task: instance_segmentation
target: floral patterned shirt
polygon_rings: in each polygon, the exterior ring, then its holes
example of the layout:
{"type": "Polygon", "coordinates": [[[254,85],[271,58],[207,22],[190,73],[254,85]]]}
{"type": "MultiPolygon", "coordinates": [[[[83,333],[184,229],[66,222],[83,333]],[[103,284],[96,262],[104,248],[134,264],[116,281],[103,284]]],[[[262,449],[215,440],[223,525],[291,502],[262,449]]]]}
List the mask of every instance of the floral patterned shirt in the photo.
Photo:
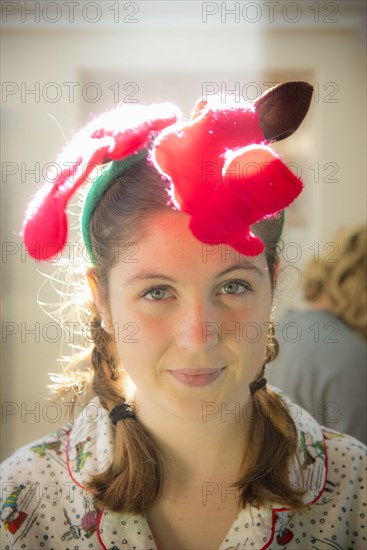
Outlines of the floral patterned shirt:
{"type": "MultiPolygon", "coordinates": [[[[20,449],[2,464],[1,519],[1,548],[5,550],[13,549],[80,550],[94,549],[115,550],[158,550],[147,520],[144,516],[113,512],[96,508],[90,493],[84,488],[89,475],[107,469],[114,444],[113,430],[107,411],[101,407],[96,396],[87,405],[76,420],[50,435],[20,449]]],[[[297,426],[299,464],[295,460],[289,474],[293,483],[300,479],[299,468],[304,472],[308,490],[304,500],[308,506],[305,512],[297,513],[292,517],[288,509],[275,506],[257,508],[250,506],[242,509],[221,544],[219,550],[297,549],[302,550],[362,550],[366,548],[366,447],[354,438],[323,428],[305,411],[282,395],[297,426]]]]}

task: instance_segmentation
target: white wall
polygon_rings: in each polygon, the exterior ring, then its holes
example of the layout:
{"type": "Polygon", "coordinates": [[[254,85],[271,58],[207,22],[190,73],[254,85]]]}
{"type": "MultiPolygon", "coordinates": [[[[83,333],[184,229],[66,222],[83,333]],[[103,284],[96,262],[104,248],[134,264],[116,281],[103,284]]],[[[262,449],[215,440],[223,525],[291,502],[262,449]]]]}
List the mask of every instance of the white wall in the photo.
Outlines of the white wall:
{"type": "MultiPolygon", "coordinates": [[[[67,139],[84,122],[86,113],[114,106],[111,86],[117,73],[121,83],[134,82],[139,86],[138,101],[175,100],[187,113],[194,100],[200,96],[203,81],[227,82],[229,88],[237,81],[243,86],[250,82],[264,83],[268,75],[284,75],[285,79],[298,75],[311,75],[319,91],[311,106],[309,126],[299,130],[298,142],[305,149],[299,153],[312,163],[303,167],[307,186],[306,223],[298,227],[286,226],[285,238],[298,243],[303,253],[297,266],[301,266],[313,243],[318,242],[322,248],[337,227],[364,221],[366,217],[366,112],[366,50],[358,19],[363,17],[363,2],[352,2],[355,12],[339,10],[332,23],[324,23],[327,13],[321,10],[318,24],[304,2],[298,3],[303,10],[301,19],[293,25],[278,13],[272,23],[264,16],[256,23],[220,21],[221,2],[211,4],[218,7],[219,13],[202,23],[202,2],[168,2],[162,3],[134,2],[140,7],[137,24],[111,24],[111,11],[98,23],[63,24],[32,23],[29,17],[23,24],[19,14],[5,21],[2,37],[2,65],[3,97],[2,114],[2,250],[3,254],[2,321],[2,384],[3,418],[2,457],[6,456],[17,447],[58,427],[65,418],[57,418],[59,412],[68,413],[68,407],[50,407],[45,400],[48,371],[58,371],[57,358],[68,352],[49,324],[52,320],[35,304],[44,277],[41,273],[52,273],[52,266],[35,264],[21,252],[21,239],[17,236],[26,204],[41,182],[37,175],[24,173],[39,162],[41,171],[46,163],[54,161],[66,140],[48,112],[58,121],[67,139]],[[82,83],[97,73],[103,92],[99,102],[83,102],[80,91],[82,83]],[[337,163],[337,183],[315,182],[310,168],[316,161],[320,164],[321,177],[327,175],[324,163],[337,163]],[[52,103],[50,82],[55,82],[62,91],[60,99],[52,103]],[[81,83],[75,90],[75,101],[71,101],[66,83],[81,83]],[[20,93],[37,85],[41,86],[39,97],[20,93]]],[[[58,298],[49,288],[41,291],[40,300],[56,302],[58,298]]],[[[295,290],[283,296],[283,301],[299,300],[299,293],[295,290]]],[[[290,141],[285,151],[293,152],[290,141]]]]}

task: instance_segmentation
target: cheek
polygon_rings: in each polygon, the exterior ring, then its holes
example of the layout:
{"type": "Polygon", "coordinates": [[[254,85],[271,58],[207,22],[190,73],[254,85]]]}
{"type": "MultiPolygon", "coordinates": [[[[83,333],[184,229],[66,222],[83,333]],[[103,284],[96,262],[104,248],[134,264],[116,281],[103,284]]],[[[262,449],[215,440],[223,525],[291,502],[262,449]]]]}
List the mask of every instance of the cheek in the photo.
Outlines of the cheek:
{"type": "Polygon", "coordinates": [[[144,380],[149,378],[150,373],[149,356],[146,350],[146,346],[140,342],[139,332],[136,332],[132,338],[129,335],[129,339],[120,340],[117,344],[117,350],[119,357],[121,366],[133,383],[137,386],[144,385],[144,380]],[[133,339],[137,341],[130,341],[133,339]]]}
{"type": "Polygon", "coordinates": [[[161,324],[157,320],[147,319],[141,315],[137,315],[136,311],[124,307],[124,314],[116,312],[116,314],[111,307],[111,315],[114,322],[114,326],[119,328],[115,333],[115,337],[117,349],[122,366],[130,377],[135,382],[149,375],[160,356],[167,340],[164,336],[168,336],[168,326],[163,329],[161,324]]]}
{"type": "Polygon", "coordinates": [[[243,357],[252,358],[256,364],[262,360],[266,346],[268,333],[269,321],[271,314],[272,305],[270,292],[266,299],[262,299],[261,302],[255,300],[251,307],[245,308],[241,311],[237,313],[235,318],[228,319],[226,325],[235,329],[234,336],[234,345],[238,347],[243,357]]]}
{"type": "Polygon", "coordinates": [[[264,339],[264,331],[266,337],[268,325],[271,314],[272,303],[270,293],[267,292],[262,295],[259,293],[252,298],[245,304],[237,309],[228,312],[225,317],[225,324],[230,326],[230,324],[235,322],[240,328],[241,333],[244,339],[249,341],[256,342],[264,339]]]}
{"type": "Polygon", "coordinates": [[[132,310],[130,315],[128,310],[125,310],[125,315],[120,317],[119,325],[121,338],[118,340],[123,344],[132,344],[130,353],[134,354],[137,349],[142,353],[152,351],[157,348],[169,337],[173,324],[171,318],[162,316],[148,317],[147,316],[132,310]]]}

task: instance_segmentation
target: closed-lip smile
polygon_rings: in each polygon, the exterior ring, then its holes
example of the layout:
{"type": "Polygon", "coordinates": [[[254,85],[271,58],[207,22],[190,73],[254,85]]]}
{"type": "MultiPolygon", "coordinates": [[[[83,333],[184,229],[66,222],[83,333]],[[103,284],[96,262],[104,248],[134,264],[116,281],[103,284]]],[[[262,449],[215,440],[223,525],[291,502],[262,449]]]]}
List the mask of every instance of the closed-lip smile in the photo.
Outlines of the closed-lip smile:
{"type": "Polygon", "coordinates": [[[225,367],[220,368],[212,368],[202,369],[198,368],[194,369],[187,369],[169,370],[168,372],[176,379],[180,382],[188,386],[195,387],[205,386],[215,381],[222,373],[225,367]]]}

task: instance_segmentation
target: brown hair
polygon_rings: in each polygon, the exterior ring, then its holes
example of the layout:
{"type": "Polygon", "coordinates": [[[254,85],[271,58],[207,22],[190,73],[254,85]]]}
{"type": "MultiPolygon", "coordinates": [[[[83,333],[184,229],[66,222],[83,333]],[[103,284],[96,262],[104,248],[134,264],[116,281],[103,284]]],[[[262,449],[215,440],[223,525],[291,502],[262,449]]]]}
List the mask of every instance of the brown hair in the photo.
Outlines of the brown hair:
{"type": "MultiPolygon", "coordinates": [[[[297,431],[285,405],[269,388],[263,387],[252,396],[250,440],[243,462],[242,475],[236,484],[240,492],[242,505],[249,503],[259,506],[273,501],[298,511],[304,507],[301,496],[305,493],[299,488],[292,487],[288,475],[289,465],[297,450],[297,431]]],[[[92,216],[90,230],[93,249],[96,258],[95,273],[107,304],[109,291],[108,284],[109,273],[116,259],[116,251],[127,242],[132,234],[136,237],[144,227],[142,222],[148,213],[161,209],[167,209],[168,197],[164,182],[156,170],[145,161],[140,161],[112,183],[100,200],[92,216]]],[[[137,418],[129,418],[116,423],[115,436],[115,450],[111,465],[105,472],[93,476],[89,484],[98,505],[115,511],[141,513],[147,511],[159,498],[164,472],[164,462],[156,443],[137,418]]],[[[109,411],[126,400],[126,376],[119,360],[113,336],[101,328],[101,319],[93,303],[91,307],[90,330],[94,345],[90,359],[94,370],[93,387],[103,406],[109,411]]],[[[282,223],[279,217],[258,223],[252,229],[264,242],[270,278],[274,289],[278,259],[278,246],[282,223]]],[[[266,363],[274,359],[277,354],[277,343],[270,330],[264,366],[257,379],[263,376],[266,363]]]]}
{"type": "Polygon", "coordinates": [[[312,258],[307,265],[304,274],[304,297],[310,302],[316,301],[322,295],[326,295],[330,303],[330,308],[335,315],[339,317],[363,337],[367,340],[367,294],[366,279],[367,257],[367,230],[365,224],[340,232],[334,242],[327,243],[327,253],[316,261],[312,258]]]}

